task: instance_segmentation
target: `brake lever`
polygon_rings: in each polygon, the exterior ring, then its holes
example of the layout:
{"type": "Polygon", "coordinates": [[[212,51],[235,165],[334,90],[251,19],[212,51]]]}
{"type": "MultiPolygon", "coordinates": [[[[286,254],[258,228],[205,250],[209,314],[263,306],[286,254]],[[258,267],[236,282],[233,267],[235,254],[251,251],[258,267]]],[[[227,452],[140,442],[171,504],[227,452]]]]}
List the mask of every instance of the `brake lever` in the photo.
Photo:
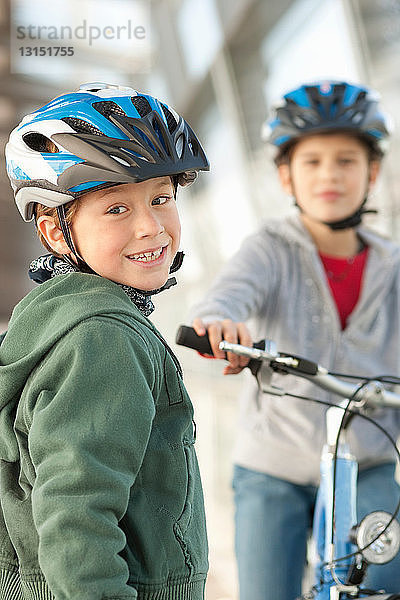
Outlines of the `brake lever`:
{"type": "MultiPolygon", "coordinates": [[[[278,396],[282,396],[286,393],[284,389],[277,386],[271,383],[272,377],[276,371],[270,365],[266,363],[261,361],[257,361],[258,363],[257,370],[254,374],[253,370],[252,372],[257,381],[259,389],[261,392],[270,394],[278,396]]],[[[252,369],[252,365],[249,363],[249,368],[252,369]]],[[[250,362],[256,362],[255,360],[250,362]]]]}

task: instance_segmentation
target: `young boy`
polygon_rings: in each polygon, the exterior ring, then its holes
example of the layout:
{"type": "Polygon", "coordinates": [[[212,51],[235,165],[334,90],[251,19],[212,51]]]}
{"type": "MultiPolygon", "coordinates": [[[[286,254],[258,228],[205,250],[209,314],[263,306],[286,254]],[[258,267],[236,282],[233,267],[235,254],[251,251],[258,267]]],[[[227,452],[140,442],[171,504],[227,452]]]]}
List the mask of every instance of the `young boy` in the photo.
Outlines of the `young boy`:
{"type": "MultiPolygon", "coordinates": [[[[334,371],[361,374],[400,373],[400,250],[397,245],[360,226],[368,193],[377,178],[388,130],[374,93],[363,87],[342,82],[323,82],[302,86],[286,94],[270,121],[269,140],[277,148],[276,162],[283,189],[295,199],[299,214],[280,220],[272,220],[245,241],[242,247],[223,270],[218,280],[194,309],[194,328],[202,336],[207,328],[215,356],[225,358],[217,346],[221,339],[251,345],[253,340],[271,337],[282,351],[308,357],[334,371]],[[251,333],[245,322],[251,318],[254,324],[251,333]]],[[[325,432],[324,409],[297,399],[265,395],[256,402],[257,389],[250,376],[246,392],[241,399],[239,427],[235,451],[234,485],[236,509],[236,546],[241,600],[292,600],[300,595],[307,539],[319,476],[319,459],[325,432]]],[[[350,430],[351,446],[360,464],[358,509],[360,517],[373,510],[383,509],[392,512],[398,502],[399,488],[394,480],[394,455],[385,437],[361,420],[355,420],[350,430]]],[[[368,587],[396,592],[400,589],[399,557],[387,565],[369,568],[368,587]]],[[[396,439],[400,430],[399,411],[376,411],[374,417],[396,439]]],[[[309,382],[292,378],[281,383],[288,392],[312,397],[315,391],[309,382]]],[[[238,373],[247,361],[229,353],[225,373],[238,373]]],[[[322,399],[337,403],[335,396],[319,392],[322,399]]]]}
{"type": "Polygon", "coordinates": [[[168,345],[147,317],[153,309],[151,295],[169,286],[168,273],[180,267],[180,225],[175,200],[177,188],[194,180],[199,170],[209,170],[207,159],[192,129],[177,113],[158,100],[125,87],[94,83],[57,98],[24,119],[11,135],[6,151],[8,172],[20,212],[26,221],[34,219],[40,237],[51,254],[32,263],[30,277],[41,283],[16,306],[0,350],[0,538],[1,598],[14,599],[98,600],[103,599],[202,599],[207,569],[207,545],[202,491],[194,447],[193,409],[183,383],[181,367],[168,345]]]}

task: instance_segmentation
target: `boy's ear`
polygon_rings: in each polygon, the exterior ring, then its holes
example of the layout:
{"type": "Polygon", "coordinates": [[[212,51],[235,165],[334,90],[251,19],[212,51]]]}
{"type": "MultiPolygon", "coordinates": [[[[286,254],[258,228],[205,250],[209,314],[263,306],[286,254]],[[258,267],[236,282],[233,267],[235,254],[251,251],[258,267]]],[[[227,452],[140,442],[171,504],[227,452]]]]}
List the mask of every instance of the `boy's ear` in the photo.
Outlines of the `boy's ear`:
{"type": "Polygon", "coordinates": [[[64,239],[61,229],[58,228],[53,217],[47,215],[41,215],[38,219],[36,224],[38,229],[46,240],[48,244],[53,250],[59,254],[69,254],[70,250],[64,239]]]}
{"type": "Polygon", "coordinates": [[[372,188],[375,184],[375,183],[380,171],[381,163],[378,161],[372,161],[371,163],[370,161],[369,172],[369,188],[372,188]]]}
{"type": "Polygon", "coordinates": [[[282,164],[278,166],[278,174],[280,181],[282,187],[286,194],[293,195],[293,190],[290,171],[290,166],[287,164],[282,164]]]}

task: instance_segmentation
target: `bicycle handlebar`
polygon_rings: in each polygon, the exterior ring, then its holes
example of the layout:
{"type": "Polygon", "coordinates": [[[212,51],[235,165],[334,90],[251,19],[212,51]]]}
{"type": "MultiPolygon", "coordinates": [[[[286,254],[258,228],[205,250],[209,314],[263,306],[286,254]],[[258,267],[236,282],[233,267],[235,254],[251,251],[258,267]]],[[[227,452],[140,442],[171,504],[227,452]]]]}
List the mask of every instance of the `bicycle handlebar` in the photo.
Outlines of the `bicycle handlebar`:
{"type": "MultiPolygon", "coordinates": [[[[257,343],[251,348],[237,344],[233,344],[223,340],[220,344],[220,349],[229,352],[248,357],[250,361],[248,366],[255,377],[264,366],[274,372],[292,374],[308,380],[324,390],[331,392],[343,398],[350,399],[372,406],[384,406],[400,408],[400,395],[385,389],[381,382],[360,376],[356,378],[361,382],[368,382],[361,385],[348,383],[329,373],[327,369],[307,359],[294,355],[276,351],[275,344],[269,340],[263,340],[257,343]]],[[[203,354],[213,355],[208,336],[198,336],[192,327],[180,326],[176,338],[176,343],[196,350],[203,354]]]]}

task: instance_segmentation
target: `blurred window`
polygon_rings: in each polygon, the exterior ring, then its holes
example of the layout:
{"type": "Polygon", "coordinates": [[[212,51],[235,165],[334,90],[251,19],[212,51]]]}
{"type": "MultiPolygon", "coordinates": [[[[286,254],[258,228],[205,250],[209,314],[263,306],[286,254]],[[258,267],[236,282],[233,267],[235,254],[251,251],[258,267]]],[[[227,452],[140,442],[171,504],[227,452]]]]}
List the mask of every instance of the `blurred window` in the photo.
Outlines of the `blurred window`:
{"type": "Polygon", "coordinates": [[[232,124],[223,118],[217,104],[209,107],[200,126],[202,137],[206,142],[206,150],[211,166],[211,172],[202,178],[203,182],[207,187],[207,195],[209,203],[209,210],[206,221],[206,227],[214,231],[214,245],[222,259],[226,260],[239,246],[242,240],[255,226],[254,218],[249,198],[249,191],[241,152],[235,132],[232,124]]]}
{"type": "Polygon", "coordinates": [[[102,80],[122,84],[126,82],[125,74],[140,73],[149,73],[151,64],[151,24],[149,3],[143,0],[58,0],[11,0],[11,73],[35,76],[65,86],[66,82],[102,80]]]}
{"type": "Polygon", "coordinates": [[[218,15],[214,0],[184,0],[181,8],[178,14],[178,26],[185,60],[188,72],[193,78],[201,78],[209,68],[223,41],[223,34],[221,29],[218,15]]]}
{"type": "Polygon", "coordinates": [[[342,0],[297,0],[266,37],[262,47],[262,52],[268,75],[264,89],[268,106],[284,92],[302,83],[322,79],[344,79],[356,82],[360,77],[352,41],[349,21],[344,11],[342,0]]]}

